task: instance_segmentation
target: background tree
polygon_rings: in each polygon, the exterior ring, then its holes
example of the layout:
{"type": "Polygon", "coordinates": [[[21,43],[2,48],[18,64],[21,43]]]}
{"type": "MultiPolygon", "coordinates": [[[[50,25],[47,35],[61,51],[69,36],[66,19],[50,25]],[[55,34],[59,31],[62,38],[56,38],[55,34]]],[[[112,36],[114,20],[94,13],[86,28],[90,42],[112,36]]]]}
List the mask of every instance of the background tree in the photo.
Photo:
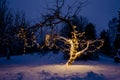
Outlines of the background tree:
{"type": "MultiPolygon", "coordinates": [[[[30,40],[33,32],[34,32],[30,27],[28,20],[26,18],[25,13],[17,11],[15,14],[14,25],[15,35],[18,35],[18,34],[20,30],[23,30],[27,33],[22,35],[23,36],[27,36],[28,40],[29,38],[29,43],[31,43],[30,40]]],[[[16,36],[15,40],[16,40],[14,43],[14,54],[23,54],[24,52],[24,40],[23,40],[19,38],[17,37],[19,36],[16,36]]],[[[29,48],[29,50],[30,50],[30,49],[29,48]]],[[[27,51],[28,51],[28,50],[27,49],[27,51]]]]}
{"type": "Polygon", "coordinates": [[[6,55],[8,60],[10,59],[11,46],[12,36],[14,35],[11,34],[13,27],[12,29],[13,25],[13,16],[9,9],[8,8],[7,4],[7,0],[0,0],[0,40],[1,44],[0,42],[1,46],[0,44],[1,48],[1,53],[2,55],[6,55]]]}
{"type": "Polygon", "coordinates": [[[114,55],[115,51],[116,53],[114,44],[117,34],[117,27],[118,21],[117,23],[117,18],[113,18],[113,19],[109,21],[108,28],[109,26],[108,33],[110,40],[111,53],[113,53],[114,55]]]}
{"type": "MultiPolygon", "coordinates": [[[[82,16],[75,16],[77,15],[73,16],[72,20],[71,18],[71,23],[76,26],[76,30],[81,33],[82,32],[83,32],[85,27],[88,23],[88,22],[87,18],[86,18],[82,16]]],[[[65,37],[67,38],[71,38],[71,31],[68,24],[64,24],[64,27],[61,29],[60,34],[65,37]]]]}
{"type": "Polygon", "coordinates": [[[96,33],[95,26],[91,23],[89,23],[85,28],[85,36],[87,40],[95,40],[96,38],[96,33]]]}
{"type": "Polygon", "coordinates": [[[104,30],[100,33],[101,40],[102,38],[104,40],[104,44],[102,48],[101,49],[101,50],[104,54],[109,56],[113,55],[111,52],[110,42],[110,38],[108,32],[104,30]]]}
{"type": "MultiPolygon", "coordinates": [[[[95,40],[96,38],[96,33],[95,26],[91,23],[90,23],[86,25],[84,30],[85,34],[85,39],[88,40],[95,40]]],[[[98,54],[97,54],[94,52],[85,52],[87,53],[83,55],[83,59],[85,60],[90,59],[95,60],[99,58],[98,54]]]]}
{"type": "Polygon", "coordinates": [[[16,55],[22,50],[19,50],[22,44],[18,42],[20,41],[17,37],[17,33],[19,28],[22,27],[28,27],[28,25],[27,21],[25,17],[25,14],[20,15],[20,13],[15,15],[15,14],[12,13],[8,7],[8,3],[7,0],[0,0],[0,56],[6,56],[7,60],[11,59],[10,58],[10,55],[16,55]]]}
{"type": "Polygon", "coordinates": [[[119,48],[120,50],[120,11],[118,11],[118,17],[117,30],[117,35],[115,41],[115,46],[116,52],[119,48]]]}

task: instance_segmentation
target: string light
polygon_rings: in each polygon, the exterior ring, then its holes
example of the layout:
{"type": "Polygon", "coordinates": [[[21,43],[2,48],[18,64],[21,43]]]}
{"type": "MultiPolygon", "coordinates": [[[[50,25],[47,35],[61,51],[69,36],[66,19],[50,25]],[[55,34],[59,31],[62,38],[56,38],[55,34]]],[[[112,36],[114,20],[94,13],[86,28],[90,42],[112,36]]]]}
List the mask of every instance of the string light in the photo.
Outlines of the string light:
{"type": "Polygon", "coordinates": [[[43,46],[39,46],[41,45],[37,42],[36,35],[35,37],[34,32],[31,32],[31,34],[27,32],[28,31],[23,28],[20,28],[19,32],[18,32],[17,36],[24,41],[24,52],[23,50],[24,54],[26,52],[26,48],[31,48],[35,46],[36,44],[37,48],[43,48],[43,46]],[[31,44],[30,45],[30,43],[31,43],[31,44]]]}
{"type": "MultiPolygon", "coordinates": [[[[55,47],[63,51],[63,52],[65,51],[69,51],[70,58],[69,59],[66,64],[67,65],[71,65],[75,60],[75,59],[85,52],[87,51],[88,52],[92,52],[90,53],[94,52],[99,49],[103,46],[104,41],[100,39],[101,40],[95,40],[91,41],[89,40],[81,39],[81,37],[84,37],[85,32],[79,33],[77,33],[79,32],[75,30],[76,28],[76,26],[73,26],[73,32],[71,32],[72,36],[72,38],[70,39],[57,35],[53,34],[46,34],[45,39],[45,44],[42,46],[41,47],[39,43],[37,43],[36,39],[36,35],[35,37],[34,32],[32,32],[32,36],[30,40],[31,40],[32,44],[31,45],[27,45],[29,44],[28,41],[27,37],[27,33],[22,27],[20,30],[18,34],[18,37],[22,39],[23,39],[24,43],[24,53],[26,48],[26,47],[30,47],[30,48],[34,46],[34,45],[38,45],[36,46],[41,49],[45,46],[46,46],[51,49],[54,47],[55,47]],[[61,41],[64,42],[65,45],[69,47],[67,48],[63,47],[62,49],[58,46],[57,46],[55,42],[57,41],[61,41]],[[89,47],[95,47],[95,49],[89,49],[89,47]],[[98,43],[96,42],[100,43],[99,45],[95,45],[95,43],[98,43]],[[81,50],[78,49],[81,48],[81,50]]],[[[51,33],[53,33],[52,31],[51,33]]]]}
{"type": "Polygon", "coordinates": [[[83,42],[84,43],[80,43],[80,42],[79,37],[83,37],[85,33],[86,32],[80,33],[79,33],[75,30],[76,26],[73,26],[73,30],[74,29],[72,33],[72,39],[69,39],[59,36],[58,35],[56,39],[60,39],[64,41],[66,44],[70,44],[70,50],[69,48],[70,57],[66,64],[69,65],[71,65],[77,57],[78,57],[83,53],[88,50],[90,45],[94,45],[95,47],[94,43],[96,42],[100,42],[100,45],[95,48],[97,49],[87,51],[89,52],[93,52],[97,50],[98,49],[100,49],[103,45],[104,41],[103,40],[99,40],[89,41],[82,40],[83,42]],[[79,51],[78,52],[79,44],[81,45],[81,47],[85,46],[85,48],[79,51]]]}

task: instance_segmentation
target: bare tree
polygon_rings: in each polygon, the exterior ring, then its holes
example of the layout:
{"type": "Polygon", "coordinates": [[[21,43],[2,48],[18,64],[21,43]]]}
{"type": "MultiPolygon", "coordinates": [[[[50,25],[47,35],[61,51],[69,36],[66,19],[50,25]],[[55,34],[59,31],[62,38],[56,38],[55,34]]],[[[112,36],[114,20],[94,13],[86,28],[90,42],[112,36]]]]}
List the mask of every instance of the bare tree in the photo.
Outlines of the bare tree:
{"type": "MultiPolygon", "coordinates": [[[[80,33],[79,33],[75,30],[76,28],[77,27],[73,24],[72,19],[77,15],[78,15],[81,9],[81,8],[85,2],[80,1],[78,2],[75,1],[72,5],[68,5],[66,10],[65,12],[67,13],[63,14],[61,13],[63,13],[62,10],[66,4],[65,0],[56,0],[55,4],[55,8],[50,9],[48,7],[48,11],[49,10],[52,12],[51,14],[43,15],[43,22],[40,23],[41,26],[52,26],[52,27],[56,25],[61,23],[65,23],[68,24],[69,27],[71,32],[71,39],[67,39],[67,38],[60,36],[56,36],[55,38],[55,35],[51,34],[46,36],[47,39],[46,40],[47,46],[52,47],[52,44],[53,46],[55,40],[61,40],[67,44],[69,44],[70,57],[67,63],[67,65],[71,65],[77,57],[78,57],[83,53],[87,51],[92,52],[98,49],[103,46],[103,42],[105,41],[101,40],[93,40],[93,41],[81,39],[82,36],[84,36],[84,32],[80,33]],[[92,50],[88,49],[91,47],[93,47],[94,45],[94,49],[92,50]],[[100,45],[95,45],[96,42],[100,43],[98,44],[100,45]],[[81,47],[81,50],[78,50],[79,46],[81,47]],[[73,8],[75,6],[77,7],[75,7],[73,11],[73,8]]],[[[81,24],[82,26],[86,25],[84,23],[85,21],[82,22],[82,20],[81,20],[81,24]]]]}
{"type": "MultiPolygon", "coordinates": [[[[52,8],[47,7],[47,10],[51,13],[48,13],[44,15],[42,15],[42,19],[43,19],[39,24],[38,28],[41,27],[50,27],[51,30],[50,34],[46,34],[45,41],[45,45],[50,48],[54,47],[54,45],[57,49],[58,48],[60,47],[55,44],[55,42],[58,40],[62,41],[66,44],[64,45],[68,45],[69,47],[68,49],[64,48],[64,49],[69,51],[70,58],[69,59],[67,63],[65,64],[70,65],[71,65],[77,57],[78,57],[83,53],[87,51],[92,52],[100,48],[103,44],[103,40],[94,40],[92,41],[88,40],[83,39],[85,38],[80,38],[84,36],[85,32],[82,32],[80,33],[74,29],[76,29],[76,27],[72,22],[72,18],[76,15],[78,15],[81,9],[81,8],[85,2],[86,0],[83,1],[79,0],[74,0],[71,5],[67,5],[67,1],[69,0],[54,0],[55,2],[55,3],[52,8]],[[55,33],[53,29],[54,29],[54,27],[61,24],[61,23],[65,23],[68,24],[69,27],[71,32],[71,38],[67,38],[60,36],[56,33],[55,33]],[[89,47],[96,47],[92,50],[90,50],[89,47]],[[96,42],[100,43],[97,45],[95,45],[96,42]],[[79,46],[82,49],[80,50],[79,51],[79,46]],[[64,9],[66,10],[63,10],[64,9]]],[[[23,38],[25,42],[26,39],[27,38],[23,38]]],[[[36,27],[35,28],[36,30],[36,27]]]]}
{"type": "Polygon", "coordinates": [[[67,23],[68,24],[70,29],[73,30],[73,27],[71,26],[73,26],[71,21],[74,16],[79,14],[80,11],[82,6],[85,4],[86,0],[80,1],[82,0],[73,0],[75,1],[71,0],[72,2],[72,4],[66,4],[70,1],[68,0],[53,0],[54,2],[53,7],[51,8],[47,7],[47,9],[49,13],[45,14],[42,14],[42,22],[40,22],[40,25],[43,26],[53,26],[54,24],[54,26],[61,23],[67,23]]]}

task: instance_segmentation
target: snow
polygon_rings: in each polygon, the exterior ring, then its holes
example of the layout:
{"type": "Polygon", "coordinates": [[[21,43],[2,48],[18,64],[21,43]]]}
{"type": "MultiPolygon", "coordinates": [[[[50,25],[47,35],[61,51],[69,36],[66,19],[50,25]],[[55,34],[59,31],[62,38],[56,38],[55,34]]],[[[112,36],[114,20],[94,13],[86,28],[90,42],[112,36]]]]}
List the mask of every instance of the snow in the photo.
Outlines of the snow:
{"type": "Polygon", "coordinates": [[[17,56],[13,56],[12,55],[11,60],[8,61],[4,58],[0,58],[0,80],[120,80],[120,75],[119,77],[120,71],[120,64],[118,63],[114,63],[113,59],[105,56],[101,55],[99,60],[97,61],[89,61],[91,60],[84,62],[86,61],[80,61],[76,62],[72,65],[71,66],[67,66],[65,65],[66,61],[64,60],[63,59],[63,53],[59,52],[58,54],[53,54],[53,52],[50,52],[46,54],[48,55],[40,55],[39,53],[35,53],[31,55],[17,56]]]}

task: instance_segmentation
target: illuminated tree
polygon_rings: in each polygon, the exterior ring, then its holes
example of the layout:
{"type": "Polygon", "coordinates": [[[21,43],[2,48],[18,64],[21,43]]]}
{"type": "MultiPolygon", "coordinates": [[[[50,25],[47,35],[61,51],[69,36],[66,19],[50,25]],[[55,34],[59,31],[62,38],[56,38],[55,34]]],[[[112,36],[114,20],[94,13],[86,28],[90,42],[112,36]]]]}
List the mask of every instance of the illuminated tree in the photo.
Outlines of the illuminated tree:
{"type": "MultiPolygon", "coordinates": [[[[93,52],[102,47],[104,41],[102,40],[85,40],[84,38],[85,32],[81,32],[81,33],[76,30],[76,27],[78,27],[71,22],[73,21],[71,21],[74,16],[79,14],[79,12],[81,8],[85,2],[79,1],[80,0],[75,1],[71,0],[73,1],[73,4],[71,5],[67,5],[67,7],[65,3],[68,3],[65,1],[69,1],[67,0],[55,0],[55,6],[52,8],[46,8],[51,12],[45,15],[42,15],[42,19],[44,19],[40,22],[38,27],[35,27],[35,29],[38,28],[36,29],[47,27],[49,27],[50,32],[46,34],[45,39],[45,43],[44,45],[40,45],[37,41],[35,36],[33,34],[33,37],[31,39],[33,43],[37,45],[40,49],[44,47],[45,46],[49,47],[51,49],[54,47],[59,49],[63,51],[63,52],[65,51],[69,51],[70,58],[69,59],[67,63],[65,64],[70,65],[71,65],[77,57],[78,57],[82,54],[87,51],[88,52],[93,52]],[[69,28],[71,32],[71,37],[69,38],[64,37],[59,35],[59,33],[56,33],[56,30],[54,30],[56,26],[63,26],[60,24],[64,24],[64,23],[68,24],[69,28]],[[59,41],[64,42],[65,47],[64,45],[62,48],[62,50],[56,43],[56,41],[59,41]],[[67,8],[65,12],[67,13],[63,13],[63,8],[67,8]],[[65,46],[68,46],[67,49],[65,46]]],[[[21,30],[17,36],[24,40],[25,43],[24,44],[25,47],[31,47],[33,46],[29,46],[27,36],[27,32],[22,29],[21,30]]]]}

